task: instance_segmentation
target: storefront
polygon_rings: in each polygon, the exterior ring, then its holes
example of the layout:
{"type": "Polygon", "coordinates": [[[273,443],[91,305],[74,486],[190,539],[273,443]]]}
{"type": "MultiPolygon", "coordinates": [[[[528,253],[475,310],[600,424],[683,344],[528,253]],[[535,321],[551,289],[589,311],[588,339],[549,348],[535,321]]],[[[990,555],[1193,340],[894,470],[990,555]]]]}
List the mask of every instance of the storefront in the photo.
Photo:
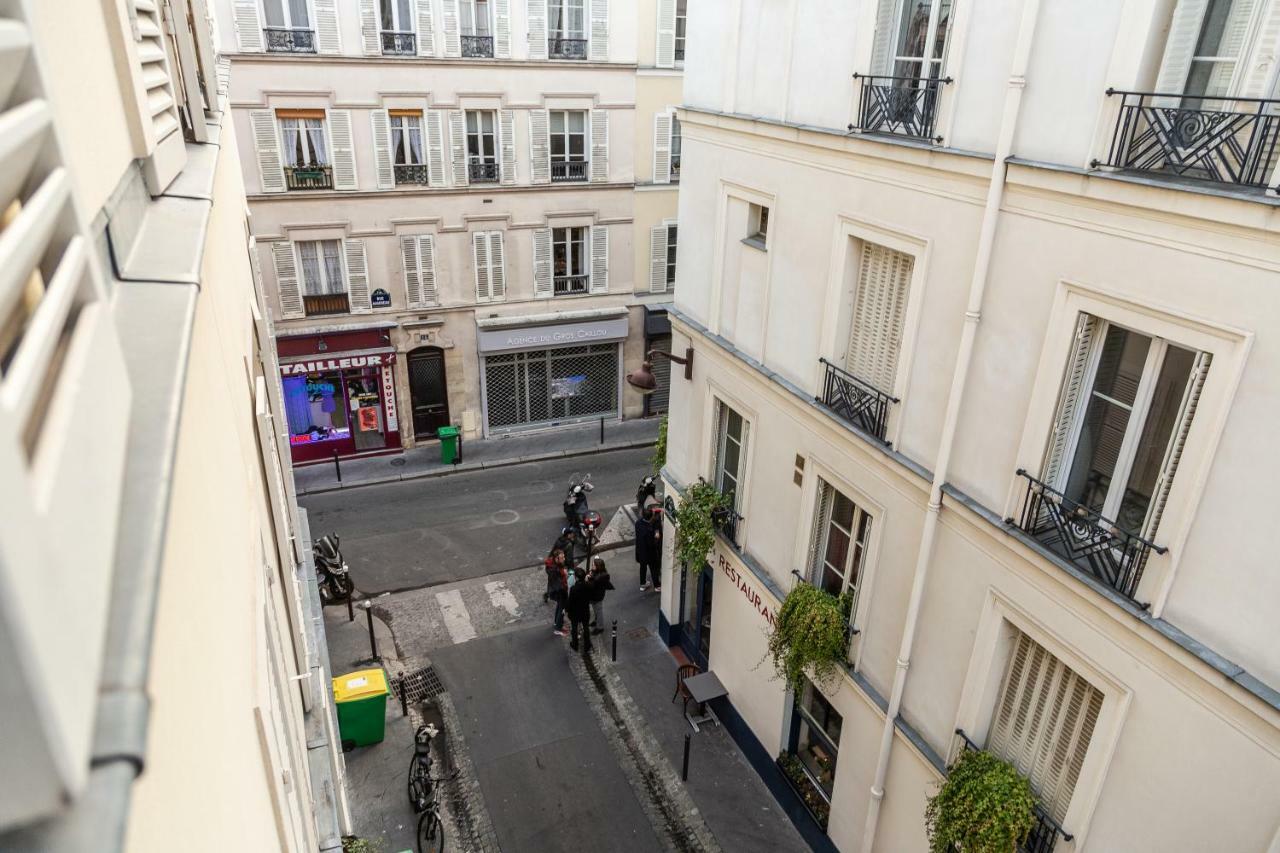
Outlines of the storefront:
{"type": "Polygon", "coordinates": [[[335,453],[340,456],[397,451],[401,448],[393,367],[397,355],[389,344],[389,332],[385,327],[320,335],[285,337],[278,340],[282,386],[293,463],[332,459],[335,453]]]}
{"type": "Polygon", "coordinates": [[[521,318],[491,318],[477,321],[485,435],[545,427],[604,418],[619,419],[622,390],[622,345],[628,335],[628,316],[625,308],[575,312],[575,322],[564,322],[570,315],[549,315],[521,318]],[[538,322],[552,319],[561,321],[553,323],[538,322]]]}

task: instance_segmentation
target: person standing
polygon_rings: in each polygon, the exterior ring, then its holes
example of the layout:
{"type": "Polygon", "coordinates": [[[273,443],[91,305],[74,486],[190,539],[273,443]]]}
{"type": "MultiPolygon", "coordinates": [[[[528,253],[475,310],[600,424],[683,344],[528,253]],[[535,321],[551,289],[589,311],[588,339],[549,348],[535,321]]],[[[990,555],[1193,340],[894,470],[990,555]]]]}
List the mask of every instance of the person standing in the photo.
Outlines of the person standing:
{"type": "Polygon", "coordinates": [[[607,591],[614,589],[604,560],[599,557],[593,557],[593,564],[589,573],[587,582],[592,591],[591,598],[591,605],[593,613],[592,628],[591,634],[598,634],[602,632],[605,620],[604,619],[603,602],[607,591]]]}
{"type": "Polygon", "coordinates": [[[568,598],[568,571],[565,554],[563,550],[556,548],[546,562],[547,586],[547,597],[556,603],[556,607],[553,619],[553,633],[561,637],[565,636],[564,625],[565,608],[568,598]]]}
{"type": "Polygon", "coordinates": [[[646,506],[635,524],[635,557],[639,565],[641,591],[646,590],[651,580],[654,591],[661,591],[660,569],[662,546],[662,520],[659,511],[652,506],[646,506]]]}
{"type": "Polygon", "coordinates": [[[553,545],[553,551],[558,548],[564,552],[567,565],[570,571],[576,566],[578,539],[578,533],[575,527],[566,526],[553,545]]]}
{"type": "Polygon", "coordinates": [[[581,629],[583,643],[582,650],[584,656],[590,652],[592,644],[589,625],[591,614],[591,587],[585,580],[585,573],[579,568],[574,570],[575,580],[569,590],[567,610],[571,625],[570,648],[575,651],[579,649],[578,642],[579,630],[581,629]]]}

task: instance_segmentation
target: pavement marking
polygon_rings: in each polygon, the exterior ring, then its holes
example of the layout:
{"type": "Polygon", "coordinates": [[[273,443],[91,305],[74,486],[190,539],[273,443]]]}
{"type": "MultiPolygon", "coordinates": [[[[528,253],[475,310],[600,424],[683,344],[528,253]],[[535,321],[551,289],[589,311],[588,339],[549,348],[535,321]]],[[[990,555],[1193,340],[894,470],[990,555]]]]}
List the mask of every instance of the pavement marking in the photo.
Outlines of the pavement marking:
{"type": "Polygon", "coordinates": [[[508,509],[503,509],[495,512],[491,515],[491,520],[495,523],[501,525],[507,525],[515,523],[520,520],[520,514],[514,510],[508,509]]]}
{"type": "Polygon", "coordinates": [[[516,598],[505,582],[500,581],[488,582],[484,585],[490,600],[494,607],[504,610],[515,619],[520,618],[519,606],[516,598]]]}
{"type": "Polygon", "coordinates": [[[471,621],[470,616],[463,602],[461,590],[455,589],[444,592],[437,593],[435,597],[443,615],[445,626],[454,644],[459,644],[475,638],[477,635],[471,621]]]}

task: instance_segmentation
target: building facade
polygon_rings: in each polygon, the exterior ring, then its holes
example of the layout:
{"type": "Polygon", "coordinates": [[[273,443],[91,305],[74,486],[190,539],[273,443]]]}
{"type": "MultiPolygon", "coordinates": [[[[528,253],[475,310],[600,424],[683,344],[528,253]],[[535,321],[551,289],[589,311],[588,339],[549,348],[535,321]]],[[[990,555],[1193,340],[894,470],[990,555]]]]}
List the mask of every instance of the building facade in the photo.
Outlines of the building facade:
{"type": "Polygon", "coordinates": [[[1264,539],[1278,457],[1268,449],[1280,355],[1268,342],[1280,323],[1271,289],[1279,269],[1275,116],[1280,3],[1249,0],[1056,3],[923,0],[809,4],[737,0],[692,6],[682,110],[681,260],[671,317],[675,350],[696,352],[691,382],[673,376],[666,482],[672,498],[701,477],[732,496],[734,509],[704,567],[674,566],[670,525],[660,626],[665,639],[717,674],[729,692],[724,721],[761,773],[776,784],[814,845],[851,851],[927,849],[924,805],[961,749],[987,749],[1029,778],[1040,805],[1028,850],[1277,850],[1280,834],[1280,635],[1273,612],[1280,582],[1264,539]],[[787,593],[803,582],[850,600],[847,664],[834,680],[787,691],[766,660],[768,632],[787,593]]]}
{"type": "Polygon", "coordinates": [[[466,437],[497,435],[601,418],[618,419],[646,414],[643,399],[623,386],[624,365],[641,361],[648,329],[661,336],[665,315],[648,307],[668,300],[673,276],[679,133],[674,117],[683,60],[683,0],[649,0],[635,5],[606,0],[363,0],[359,1],[215,0],[223,42],[232,53],[232,108],[245,167],[255,239],[280,346],[285,405],[295,463],[359,453],[387,453],[434,438],[440,426],[457,425],[466,437]]]}
{"type": "Polygon", "coordinates": [[[254,276],[239,153],[229,125],[225,66],[218,63],[204,0],[44,3],[0,2],[0,409],[0,584],[4,605],[0,610],[0,711],[9,741],[0,754],[0,848],[7,850],[339,850],[348,825],[325,642],[305,517],[296,507],[270,321],[254,276]]]}

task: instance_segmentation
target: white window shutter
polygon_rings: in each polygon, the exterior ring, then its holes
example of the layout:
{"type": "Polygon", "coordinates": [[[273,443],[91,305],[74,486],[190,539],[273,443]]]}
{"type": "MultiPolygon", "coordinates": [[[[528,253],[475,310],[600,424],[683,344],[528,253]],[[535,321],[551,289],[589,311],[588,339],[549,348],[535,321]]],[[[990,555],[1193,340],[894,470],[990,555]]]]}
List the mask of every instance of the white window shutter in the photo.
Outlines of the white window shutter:
{"type": "Polygon", "coordinates": [[[156,195],[171,183],[186,164],[186,150],[178,108],[179,101],[166,47],[165,23],[162,19],[160,5],[152,0],[132,0],[130,9],[133,20],[140,84],[137,94],[139,111],[144,122],[148,155],[144,165],[148,187],[156,195]]]}
{"type": "Polygon", "coordinates": [[[1153,542],[1157,531],[1198,404],[1212,358],[1210,353],[1198,352],[1181,404],[1178,425],[1172,434],[1163,461],[1160,474],[1156,482],[1152,499],[1143,528],[1142,537],[1153,542]]]}
{"type": "Polygon", "coordinates": [[[361,39],[364,56],[381,56],[380,24],[379,17],[378,0],[359,0],[359,5],[361,28],[361,39]]]}
{"type": "Polygon", "coordinates": [[[395,177],[392,161],[391,140],[388,111],[384,109],[370,111],[377,179],[377,185],[379,189],[390,189],[395,187],[395,177]]]}
{"type": "Polygon", "coordinates": [[[609,112],[604,110],[592,110],[590,114],[591,146],[590,182],[607,182],[609,178],[608,158],[609,144],[609,112]]]}
{"type": "Polygon", "coordinates": [[[1089,355],[1098,325],[1096,318],[1092,315],[1081,313],[1078,317],[1072,348],[1060,390],[1053,430],[1047,449],[1041,475],[1042,481],[1054,488],[1058,487],[1058,477],[1067,456],[1067,444],[1072,433],[1078,410],[1085,403],[1084,394],[1089,355]]]}
{"type": "Polygon", "coordinates": [[[529,48],[529,58],[533,60],[544,60],[548,58],[547,25],[547,0],[527,0],[527,8],[526,12],[529,48]]]}
{"type": "Polygon", "coordinates": [[[239,52],[264,52],[264,39],[261,20],[258,5],[259,0],[235,0],[233,7],[234,26],[239,52]]]}
{"type": "Polygon", "coordinates": [[[503,231],[494,231],[488,233],[489,247],[488,257],[489,263],[491,296],[492,300],[501,300],[505,298],[505,255],[503,241],[503,231]]]}
{"type": "Polygon", "coordinates": [[[347,191],[359,189],[358,185],[352,128],[351,112],[347,110],[329,110],[328,118],[333,165],[334,189],[347,191]]]}
{"type": "Polygon", "coordinates": [[[485,232],[473,232],[473,249],[476,284],[476,298],[478,302],[486,302],[490,300],[492,293],[490,282],[489,257],[489,241],[485,232]]]}
{"type": "Polygon", "coordinates": [[[531,182],[535,184],[543,184],[550,183],[550,164],[549,119],[548,110],[529,110],[531,182]]]}
{"type": "Polygon", "coordinates": [[[609,0],[588,0],[590,7],[589,58],[593,61],[605,62],[609,59],[608,38],[609,0]]]}
{"type": "Polygon", "coordinates": [[[510,110],[499,110],[500,179],[502,184],[515,184],[517,179],[514,140],[514,112],[510,110]]]}
{"type": "Polygon", "coordinates": [[[437,305],[439,301],[436,280],[434,261],[434,235],[421,235],[418,239],[418,253],[419,263],[418,267],[421,284],[421,296],[422,306],[437,305]]]}
{"type": "Polygon", "coordinates": [[[815,499],[815,509],[808,554],[807,575],[810,583],[816,586],[822,585],[823,561],[831,514],[834,504],[835,490],[819,477],[817,493],[815,499]]]}
{"type": "Polygon", "coordinates": [[[870,74],[885,75],[892,73],[892,52],[895,47],[894,42],[896,34],[896,13],[898,6],[898,0],[878,0],[878,4],[873,42],[873,47],[870,74]]]}
{"type": "Polygon", "coordinates": [[[863,241],[860,253],[859,268],[846,362],[846,369],[861,380],[887,394],[893,395],[907,298],[913,265],[913,257],[876,244],[863,241]]]}
{"type": "Polygon", "coordinates": [[[552,272],[552,265],[551,228],[540,228],[533,231],[533,252],[534,298],[551,298],[554,294],[554,288],[552,272]]]}
{"type": "Polygon", "coordinates": [[[650,275],[650,292],[661,293],[666,291],[666,268],[668,244],[668,229],[666,225],[660,225],[651,228],[650,275]]]}
{"type": "Polygon", "coordinates": [[[416,25],[417,53],[421,56],[435,56],[435,50],[433,0],[414,0],[416,25]]]}
{"type": "Polygon", "coordinates": [[[1257,98],[1268,98],[1273,96],[1275,82],[1272,75],[1276,64],[1280,57],[1280,3],[1272,2],[1265,13],[1265,17],[1255,40],[1256,47],[1252,64],[1248,69],[1242,93],[1244,97],[1257,98]]]}
{"type": "Polygon", "coordinates": [[[419,253],[419,237],[412,235],[403,235],[401,239],[401,248],[407,304],[410,309],[421,308],[424,302],[422,294],[422,286],[419,253]]]}
{"type": "Polygon", "coordinates": [[[606,293],[608,289],[609,255],[608,246],[608,226],[592,226],[590,230],[590,255],[591,265],[590,286],[590,293],[606,293]]]}
{"type": "Polygon", "coordinates": [[[293,245],[288,242],[276,242],[272,247],[277,289],[284,319],[291,319],[305,317],[305,309],[303,304],[296,260],[293,245]]]}
{"type": "Polygon", "coordinates": [[[344,241],[346,258],[348,293],[351,313],[367,313],[371,311],[370,290],[365,245],[363,240],[348,239],[344,241]]]}
{"type": "Polygon", "coordinates": [[[261,189],[262,193],[278,193],[286,190],[276,118],[271,110],[254,110],[249,113],[260,176],[261,189]]]}
{"type": "Polygon", "coordinates": [[[317,51],[322,54],[336,54],[341,53],[341,45],[337,5],[337,0],[313,0],[315,16],[317,51]]]}
{"type": "Polygon", "coordinates": [[[511,37],[510,0],[494,0],[494,49],[495,57],[501,59],[511,58],[511,37]]]}
{"type": "Polygon", "coordinates": [[[654,115],[653,159],[653,182],[657,184],[669,184],[671,179],[671,142],[672,120],[670,113],[659,113],[654,115]]]}
{"type": "Polygon", "coordinates": [[[427,133],[429,181],[430,187],[443,187],[447,185],[444,163],[444,141],[443,122],[441,111],[435,110],[427,110],[424,115],[427,133]]]}
{"type": "Polygon", "coordinates": [[[676,0],[657,0],[656,54],[656,66],[662,68],[673,68],[675,63],[675,33],[677,4],[676,0]]]}
{"type": "Polygon", "coordinates": [[[454,186],[467,186],[469,182],[468,177],[468,165],[466,143],[466,129],[464,112],[459,110],[449,111],[453,180],[454,186]]]}
{"type": "Polygon", "coordinates": [[[461,57],[460,36],[460,29],[459,0],[443,0],[444,53],[446,57],[461,57]]]}

